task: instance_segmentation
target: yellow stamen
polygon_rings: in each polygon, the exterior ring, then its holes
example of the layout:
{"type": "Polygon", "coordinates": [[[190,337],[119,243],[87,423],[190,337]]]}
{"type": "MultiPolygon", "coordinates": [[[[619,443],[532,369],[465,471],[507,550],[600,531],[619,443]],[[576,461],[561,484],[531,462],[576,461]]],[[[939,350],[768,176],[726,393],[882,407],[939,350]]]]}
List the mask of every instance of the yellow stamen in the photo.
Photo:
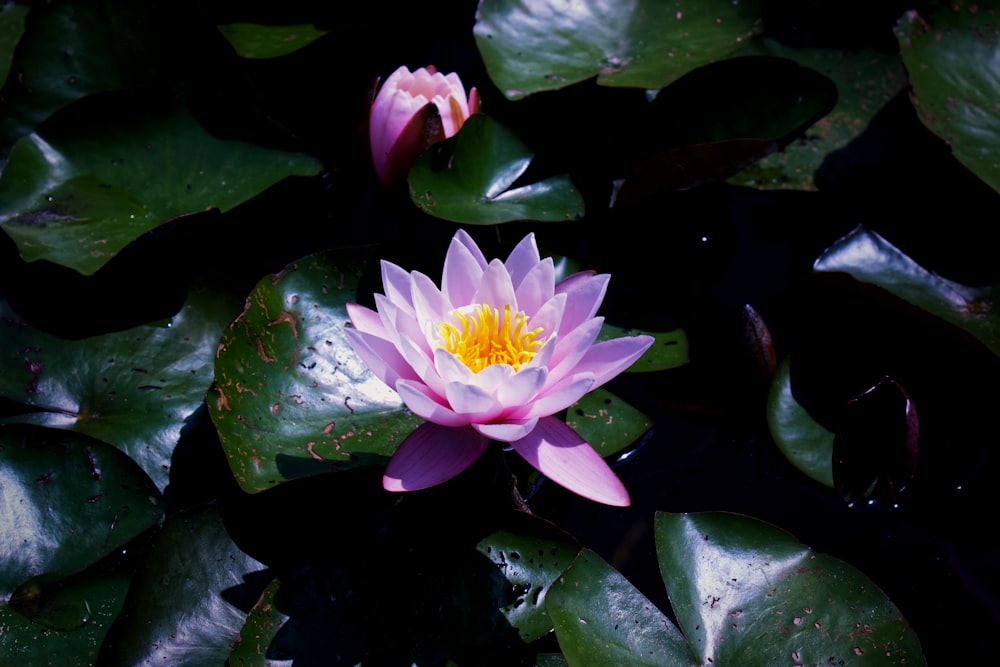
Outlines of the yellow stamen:
{"type": "Polygon", "coordinates": [[[442,340],[441,348],[453,353],[468,367],[476,373],[493,364],[509,364],[516,372],[523,365],[529,363],[543,344],[538,338],[542,332],[542,328],[527,330],[528,318],[522,311],[512,315],[510,305],[504,305],[502,316],[499,310],[486,304],[472,306],[466,313],[455,309],[454,314],[459,321],[461,328],[449,322],[439,323],[439,329],[442,340]]]}

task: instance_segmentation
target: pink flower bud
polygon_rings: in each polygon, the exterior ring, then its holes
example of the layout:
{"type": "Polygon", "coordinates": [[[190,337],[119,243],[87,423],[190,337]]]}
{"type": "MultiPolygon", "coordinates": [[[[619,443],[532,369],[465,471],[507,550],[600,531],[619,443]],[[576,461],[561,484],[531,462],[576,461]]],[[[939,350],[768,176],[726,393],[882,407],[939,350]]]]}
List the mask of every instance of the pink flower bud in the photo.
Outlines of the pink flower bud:
{"type": "Polygon", "coordinates": [[[391,186],[402,182],[417,157],[432,144],[454,135],[470,115],[479,111],[479,99],[476,89],[472,88],[467,99],[463,84],[455,72],[443,75],[430,66],[411,73],[407,67],[401,66],[386,79],[370,107],[369,129],[372,158],[377,175],[383,184],[391,186]]]}

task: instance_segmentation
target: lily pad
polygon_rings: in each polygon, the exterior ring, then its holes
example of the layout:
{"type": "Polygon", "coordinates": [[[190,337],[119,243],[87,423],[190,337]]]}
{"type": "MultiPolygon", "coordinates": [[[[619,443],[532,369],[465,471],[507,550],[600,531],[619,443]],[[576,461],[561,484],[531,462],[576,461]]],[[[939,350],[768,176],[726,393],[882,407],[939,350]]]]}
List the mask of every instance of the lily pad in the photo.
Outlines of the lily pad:
{"type": "Polygon", "coordinates": [[[219,336],[234,309],[225,297],[206,288],[192,289],[188,302],[170,321],[78,340],[64,340],[33,328],[0,300],[0,396],[26,406],[24,412],[3,418],[3,422],[40,424],[87,434],[119,447],[134,459],[162,491],[168,484],[171,456],[186,420],[201,406],[212,379],[212,363],[219,336]]]}
{"type": "Polygon", "coordinates": [[[492,533],[479,542],[476,548],[498,567],[514,593],[513,599],[502,606],[500,610],[526,643],[540,639],[552,630],[553,623],[546,609],[546,596],[549,588],[580,553],[580,546],[560,531],[536,520],[531,530],[521,530],[514,532],[503,530],[492,533]]]}
{"type": "Polygon", "coordinates": [[[783,147],[781,151],[766,156],[728,179],[729,184],[752,186],[763,190],[776,189],[816,190],[814,174],[828,154],[844,147],[864,130],[878,111],[906,87],[907,78],[899,55],[883,53],[872,50],[848,51],[829,49],[797,49],[786,46],[775,40],[765,38],[753,41],[735,55],[757,55],[787,58],[830,78],[836,84],[837,100],[833,109],[820,120],[809,127],[802,136],[783,147]]]}
{"type": "Polygon", "coordinates": [[[350,259],[320,253],[294,263],[281,272],[261,280],[248,298],[244,312],[231,324],[219,343],[215,365],[216,382],[208,396],[209,410],[236,479],[245,491],[257,492],[293,478],[373,464],[385,464],[400,443],[421,421],[406,409],[398,395],[370,372],[348,343],[344,330],[349,322],[345,304],[353,300],[364,266],[355,255],[350,259]]]}
{"type": "Polygon", "coordinates": [[[0,599],[6,599],[18,586],[39,575],[67,576],[83,570],[155,525],[163,514],[161,496],[144,472],[122,453],[111,446],[80,434],[29,426],[2,426],[0,430],[0,588],[0,599]]]}
{"type": "Polygon", "coordinates": [[[216,139],[197,123],[185,108],[160,100],[165,105],[155,109],[150,99],[143,102],[128,94],[104,94],[75,103],[49,120],[39,131],[17,141],[0,176],[0,225],[13,239],[26,262],[43,259],[75,269],[85,275],[93,274],[129,243],[175,217],[212,208],[226,211],[246,201],[290,175],[316,175],[321,166],[311,156],[268,149],[240,141],[216,139]]]}
{"type": "Polygon", "coordinates": [[[783,530],[749,517],[726,513],[676,514],[657,512],[655,520],[657,555],[671,604],[685,638],[697,656],[696,664],[745,664],[764,665],[790,663],[806,665],[926,665],[918,639],[895,606],[866,576],[842,561],[808,549],[783,530]]]}
{"type": "MultiPolygon", "coordinates": [[[[33,132],[43,120],[59,109],[76,100],[98,92],[120,89],[145,81],[155,81],[162,86],[166,77],[163,61],[157,62],[158,55],[177,43],[179,35],[175,32],[161,30],[165,17],[150,15],[150,6],[123,0],[57,0],[33,5],[9,67],[18,75],[8,78],[0,96],[0,156],[6,156],[14,141],[33,132]]],[[[14,28],[19,13],[27,12],[28,7],[7,1],[2,17],[14,28]]]]}
{"type": "Polygon", "coordinates": [[[565,174],[511,188],[528,168],[534,155],[511,130],[484,114],[473,114],[457,134],[430,147],[418,160],[409,173],[410,196],[415,204],[429,214],[443,219],[472,224],[489,225],[518,220],[564,221],[582,218],[584,211],[584,200],[565,174]]]}
{"type": "Polygon", "coordinates": [[[227,664],[233,667],[293,667],[293,659],[272,658],[271,646],[275,637],[289,617],[277,609],[275,598],[280,588],[279,579],[274,579],[266,588],[258,601],[250,611],[232,650],[227,664]]]}
{"type": "Polygon", "coordinates": [[[550,588],[546,605],[553,621],[560,648],[570,667],[583,667],[593,665],[621,665],[658,667],[671,666],[683,667],[696,665],[690,649],[676,626],[623,576],[590,550],[585,550],[550,588]]]}
{"type": "Polygon", "coordinates": [[[565,3],[548,0],[484,0],[479,4],[474,29],[477,44],[491,79],[505,96],[513,100],[541,91],[560,88],[595,76],[601,85],[659,89],[701,65],[727,57],[760,30],[758,2],[732,2],[728,0],[679,0],[665,4],[656,0],[633,0],[627,3],[593,0],[565,3]]]}
{"type": "Polygon", "coordinates": [[[956,158],[996,191],[1000,190],[1000,83],[993,65],[1000,57],[1000,35],[996,15],[1000,7],[995,2],[930,5],[925,9],[907,11],[897,24],[895,30],[900,47],[900,52],[912,85],[911,97],[921,122],[950,145],[956,158]]]}
{"type": "Polygon", "coordinates": [[[272,58],[286,55],[304,47],[326,34],[327,31],[319,30],[310,24],[286,25],[265,25],[249,23],[232,23],[218,26],[220,31],[230,43],[239,55],[246,58],[272,58]]]}
{"type": "Polygon", "coordinates": [[[997,307],[997,287],[971,287],[948,280],[925,269],[872,230],[860,226],[830,246],[814,264],[813,270],[817,272],[845,272],[861,282],[872,284],[885,290],[915,306],[959,327],[973,336],[995,354],[1000,354],[1000,312],[997,307]]]}
{"type": "Polygon", "coordinates": [[[768,398],[767,409],[767,420],[771,435],[778,448],[797,469],[828,488],[834,488],[833,469],[833,448],[834,434],[815,420],[795,397],[792,388],[791,360],[788,356],[778,365],[768,398]]]}
{"type": "Polygon", "coordinates": [[[676,368],[689,363],[689,345],[686,333],[682,328],[664,332],[658,332],[632,328],[621,327],[605,323],[602,328],[597,340],[601,341],[625,336],[648,335],[654,337],[654,344],[625,372],[646,372],[666,370],[676,368]]]}
{"type": "Polygon", "coordinates": [[[622,450],[634,443],[652,427],[653,423],[649,417],[602,387],[587,394],[568,409],[566,423],[597,450],[604,458],[622,450]]]}
{"type": "Polygon", "coordinates": [[[13,57],[14,50],[23,33],[25,22],[29,9],[26,5],[19,4],[9,0],[5,0],[0,6],[0,82],[5,81],[9,72],[13,57]]]}
{"type": "Polygon", "coordinates": [[[85,572],[49,586],[42,592],[44,599],[34,600],[39,605],[58,608],[58,614],[73,614],[77,627],[62,630],[56,629],[38,617],[30,618],[5,605],[0,605],[0,652],[11,665],[58,665],[62,667],[92,667],[96,664],[99,649],[112,623],[120,611],[129,585],[130,577],[120,573],[85,572]]]}
{"type": "Polygon", "coordinates": [[[206,507],[172,515],[155,538],[134,576],[122,609],[101,652],[101,664],[128,665],[167,664],[179,667],[199,667],[210,664],[224,665],[246,619],[248,613],[271,577],[262,565],[238,549],[229,536],[215,507],[206,507]]]}

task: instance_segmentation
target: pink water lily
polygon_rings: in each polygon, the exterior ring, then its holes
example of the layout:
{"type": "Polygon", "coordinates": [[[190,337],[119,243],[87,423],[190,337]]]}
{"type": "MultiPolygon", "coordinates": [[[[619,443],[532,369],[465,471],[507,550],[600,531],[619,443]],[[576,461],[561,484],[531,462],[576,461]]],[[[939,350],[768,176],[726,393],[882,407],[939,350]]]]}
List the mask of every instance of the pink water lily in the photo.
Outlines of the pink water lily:
{"type": "Polygon", "coordinates": [[[630,501],[625,487],[599,454],[570,427],[554,415],[632,365],[653,342],[650,336],[623,337],[595,343],[604,320],[595,314],[604,297],[610,276],[591,272],[579,272],[556,283],[552,258],[541,259],[533,235],[528,235],[513,249],[506,261],[488,261],[468,233],[460,230],[453,238],[446,255],[440,289],[430,278],[383,260],[381,265],[384,294],[375,294],[377,312],[356,304],[347,304],[353,328],[346,329],[353,348],[378,378],[397,391],[409,410],[427,421],[406,438],[390,461],[382,482],[389,491],[416,490],[439,484],[464,471],[482,455],[491,440],[504,442],[548,478],[593,501],[625,507],[630,501]]]}
{"type": "Polygon", "coordinates": [[[479,111],[479,98],[475,88],[471,89],[467,99],[463,83],[455,73],[443,74],[430,67],[418,69],[412,72],[403,65],[389,76],[379,90],[371,106],[369,116],[369,133],[373,165],[380,180],[387,185],[394,185],[404,180],[409,169],[418,156],[432,144],[454,135],[469,116],[479,111]]]}

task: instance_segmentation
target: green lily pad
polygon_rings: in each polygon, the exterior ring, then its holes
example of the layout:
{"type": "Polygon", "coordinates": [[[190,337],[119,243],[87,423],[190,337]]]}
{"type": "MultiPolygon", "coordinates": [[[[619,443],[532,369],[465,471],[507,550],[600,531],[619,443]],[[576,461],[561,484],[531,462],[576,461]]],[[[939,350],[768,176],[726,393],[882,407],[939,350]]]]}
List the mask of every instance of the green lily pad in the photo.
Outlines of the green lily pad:
{"type": "Polygon", "coordinates": [[[416,162],[408,175],[411,200],[428,214],[444,219],[471,224],[489,225],[518,220],[563,221],[578,219],[584,215],[583,197],[574,187],[566,175],[554,176],[538,182],[511,187],[529,166],[534,155],[512,131],[484,114],[473,114],[457,134],[430,147],[416,162]]]}
{"type": "Polygon", "coordinates": [[[25,261],[44,259],[76,270],[90,276],[136,238],[177,216],[213,208],[225,211],[251,198],[288,176],[316,174],[320,164],[311,156],[268,149],[239,141],[216,139],[198,124],[184,108],[168,105],[155,109],[149,101],[140,104],[129,94],[105,94],[82,100],[51,118],[39,131],[21,139],[14,145],[0,179],[0,226],[12,237],[25,261]]]}
{"type": "Polygon", "coordinates": [[[814,665],[926,665],[918,639],[895,606],[867,577],[842,561],[810,550],[781,529],[751,518],[727,513],[677,514],[658,512],[655,519],[657,554],[671,604],[689,645],[697,655],[696,664],[745,664],[752,665],[791,664],[814,665]]]}
{"type": "Polygon", "coordinates": [[[23,33],[29,7],[7,0],[0,5],[0,81],[6,81],[12,63],[14,50],[23,33]]]}
{"type": "Polygon", "coordinates": [[[604,458],[624,449],[634,443],[652,427],[653,423],[650,418],[610,392],[601,387],[587,394],[567,410],[566,423],[597,450],[604,458]]]}
{"type": "Polygon", "coordinates": [[[627,580],[591,550],[585,550],[550,588],[546,605],[553,622],[560,648],[570,667],[582,667],[594,665],[626,665],[639,667],[692,666],[696,664],[691,651],[677,627],[627,580]]]}
{"type": "Polygon", "coordinates": [[[234,309],[224,296],[207,289],[194,289],[184,307],[168,322],[76,340],[64,340],[33,328],[0,299],[0,396],[27,406],[26,412],[3,418],[6,423],[33,423],[87,434],[119,447],[134,459],[161,490],[168,484],[171,456],[185,422],[201,405],[212,380],[212,363],[219,336],[234,309]]]}
{"type": "MultiPolygon", "coordinates": [[[[0,156],[6,156],[14,141],[33,132],[45,118],[69,103],[94,93],[125,88],[143,81],[154,81],[163,86],[166,70],[156,58],[177,44],[177,32],[161,31],[164,16],[151,16],[148,5],[121,0],[56,0],[52,2],[32,3],[29,21],[15,51],[11,69],[18,75],[8,79],[0,97],[0,156]]],[[[27,11],[28,7],[8,2],[3,14],[13,25],[17,20],[16,14],[27,11]]]]}
{"type": "Polygon", "coordinates": [[[680,0],[666,4],[655,0],[639,0],[626,4],[596,0],[572,3],[572,12],[567,5],[549,0],[485,0],[479,4],[474,31],[477,44],[491,79],[507,98],[516,99],[541,91],[560,88],[596,76],[600,85],[659,89],[701,65],[724,58],[739,48],[760,29],[758,3],[723,0],[680,0]]]}
{"type": "Polygon", "coordinates": [[[510,532],[504,529],[493,533],[479,541],[476,548],[496,565],[515,593],[514,599],[501,607],[501,611],[525,642],[532,642],[549,633],[553,626],[545,605],[547,591],[580,552],[580,546],[556,529],[536,520],[530,531],[510,532]]]}
{"type": "Polygon", "coordinates": [[[836,85],[825,75],[788,59],[768,56],[745,56],[709,64],[687,74],[659,92],[649,106],[650,128],[645,134],[648,155],[634,167],[617,193],[615,206],[631,203],[635,199],[659,198],[664,190],[678,190],[726,178],[792,141],[830,111],[837,102],[836,85]]]}
{"type": "Polygon", "coordinates": [[[689,343],[685,332],[682,328],[664,332],[657,332],[633,328],[622,327],[605,323],[602,328],[596,340],[601,341],[625,336],[648,335],[654,337],[654,344],[625,372],[646,372],[666,370],[676,368],[689,363],[689,343]]]}
{"type": "Polygon", "coordinates": [[[995,17],[1000,6],[996,2],[929,5],[926,10],[908,10],[894,28],[900,45],[900,52],[912,85],[911,97],[920,119],[931,130],[949,144],[956,158],[995,190],[1000,190],[1000,84],[993,65],[1000,57],[1000,30],[995,17]]]}
{"type": "Polygon", "coordinates": [[[871,50],[851,51],[828,49],[796,49],[766,38],[753,41],[735,55],[757,55],[787,58],[828,77],[836,84],[837,98],[835,107],[819,121],[811,125],[801,137],[785,146],[781,151],[768,155],[728,179],[731,184],[754,187],[764,190],[779,189],[816,190],[814,174],[828,154],[844,147],[864,130],[878,111],[908,85],[900,56],[871,50]]]}
{"type": "Polygon", "coordinates": [[[809,477],[829,488],[834,488],[833,469],[833,448],[834,434],[816,421],[796,399],[792,390],[791,362],[788,356],[778,365],[768,398],[767,407],[767,421],[772,438],[779,449],[794,466],[809,477]]]}
{"type": "Polygon", "coordinates": [[[141,533],[156,525],[163,512],[161,496],[144,472],[122,453],[111,446],[82,435],[64,431],[23,426],[2,426],[0,432],[0,599],[5,599],[19,586],[31,578],[44,574],[66,576],[80,571],[111,553],[141,533]]]}
{"type": "Polygon", "coordinates": [[[121,573],[86,573],[61,580],[44,591],[45,599],[35,602],[59,608],[59,613],[73,613],[78,626],[72,629],[58,630],[38,618],[30,619],[9,606],[0,605],[0,653],[10,665],[38,666],[55,665],[62,667],[92,667],[96,664],[99,649],[112,623],[121,609],[131,578],[121,573]]]}
{"type": "Polygon", "coordinates": [[[349,322],[345,304],[353,300],[363,268],[356,255],[348,260],[325,253],[307,257],[260,281],[247,300],[246,309],[222,337],[216,356],[215,370],[216,380],[208,399],[210,413],[235,476],[243,490],[254,493],[293,478],[370,464],[385,464],[400,443],[421,421],[406,409],[396,393],[375,377],[352,349],[343,330],[349,322]]]}
{"type": "Polygon", "coordinates": [[[269,657],[269,649],[274,638],[289,617],[277,609],[275,599],[281,584],[278,579],[274,579],[266,588],[258,601],[250,611],[233,648],[227,664],[233,667],[293,667],[293,659],[276,659],[269,657]]]}
{"type": "Polygon", "coordinates": [[[101,652],[102,664],[127,665],[167,664],[179,667],[200,667],[211,664],[224,664],[246,621],[248,612],[271,577],[261,564],[238,549],[230,538],[216,509],[208,507],[175,514],[166,520],[161,531],[154,539],[134,576],[120,614],[101,652]]]}
{"type": "Polygon", "coordinates": [[[289,25],[265,25],[249,23],[233,23],[218,26],[220,31],[240,56],[247,58],[273,58],[289,54],[310,44],[328,32],[320,30],[309,24],[289,25]]]}
{"type": "Polygon", "coordinates": [[[946,279],[923,268],[872,230],[860,226],[830,246],[815,263],[813,269],[817,272],[845,272],[860,282],[872,284],[885,290],[917,307],[959,327],[973,336],[995,354],[1000,354],[1000,314],[997,307],[997,287],[970,287],[946,279]]]}

